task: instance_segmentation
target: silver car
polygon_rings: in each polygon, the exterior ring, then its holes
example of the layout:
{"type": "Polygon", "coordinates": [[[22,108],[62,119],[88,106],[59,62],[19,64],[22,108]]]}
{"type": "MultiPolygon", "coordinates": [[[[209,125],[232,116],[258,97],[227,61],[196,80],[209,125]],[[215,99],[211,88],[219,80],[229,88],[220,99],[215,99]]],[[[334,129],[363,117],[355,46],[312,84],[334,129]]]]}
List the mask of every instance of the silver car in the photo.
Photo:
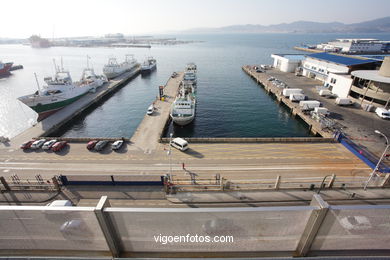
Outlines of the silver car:
{"type": "Polygon", "coordinates": [[[96,151],[100,151],[104,149],[103,148],[108,144],[108,141],[107,140],[103,140],[101,141],[100,141],[96,144],[94,148],[96,151]]]}
{"type": "Polygon", "coordinates": [[[42,146],[46,141],[46,139],[39,139],[41,140],[34,141],[32,145],[31,144],[31,149],[38,149],[42,147],[42,146]]]}
{"type": "Polygon", "coordinates": [[[42,147],[42,149],[47,150],[48,150],[58,141],[56,140],[50,140],[46,142],[45,142],[42,147]]]}

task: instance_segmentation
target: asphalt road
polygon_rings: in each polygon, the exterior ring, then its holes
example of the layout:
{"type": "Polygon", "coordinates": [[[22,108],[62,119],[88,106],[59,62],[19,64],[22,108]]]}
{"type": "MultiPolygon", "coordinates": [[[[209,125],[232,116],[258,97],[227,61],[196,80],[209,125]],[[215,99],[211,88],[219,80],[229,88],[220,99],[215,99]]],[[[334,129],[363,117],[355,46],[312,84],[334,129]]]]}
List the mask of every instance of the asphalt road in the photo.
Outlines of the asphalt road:
{"type": "MultiPolygon", "coordinates": [[[[187,176],[181,165],[185,163],[185,168],[201,177],[212,177],[217,173],[228,179],[245,179],[274,178],[278,175],[292,177],[322,177],[329,174],[335,174],[339,176],[367,176],[370,171],[369,167],[352,154],[340,144],[336,143],[243,143],[239,144],[190,144],[190,149],[185,153],[172,148],[171,162],[173,174],[179,176],[187,176]]],[[[88,151],[83,143],[72,143],[59,153],[48,152],[41,150],[34,151],[30,150],[24,151],[11,147],[0,146],[0,176],[7,176],[17,173],[20,178],[30,178],[38,174],[49,177],[60,174],[102,174],[106,175],[144,174],[167,174],[170,170],[170,160],[167,152],[170,147],[166,144],[158,144],[155,150],[145,150],[133,144],[126,144],[119,152],[113,152],[107,147],[101,152],[88,151]]]]}

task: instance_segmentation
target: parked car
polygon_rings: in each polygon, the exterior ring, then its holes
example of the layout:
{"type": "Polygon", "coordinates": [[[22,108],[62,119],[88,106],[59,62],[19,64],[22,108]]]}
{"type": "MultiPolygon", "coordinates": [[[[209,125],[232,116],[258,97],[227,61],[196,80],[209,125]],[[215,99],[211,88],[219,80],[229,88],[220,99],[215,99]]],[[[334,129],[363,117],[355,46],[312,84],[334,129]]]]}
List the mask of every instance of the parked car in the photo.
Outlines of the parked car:
{"type": "Polygon", "coordinates": [[[153,104],[149,106],[147,110],[147,115],[152,115],[155,109],[153,104]]]}
{"type": "Polygon", "coordinates": [[[58,141],[56,140],[50,140],[46,142],[45,142],[42,147],[42,149],[46,150],[50,150],[53,145],[58,141]]]}
{"type": "Polygon", "coordinates": [[[122,146],[124,142],[123,140],[118,140],[114,142],[111,146],[112,150],[119,150],[122,146]]]}
{"type": "Polygon", "coordinates": [[[92,140],[88,142],[86,147],[87,147],[88,150],[92,150],[98,142],[97,140],[92,140]]]}
{"type": "Polygon", "coordinates": [[[42,146],[46,141],[46,139],[39,139],[41,140],[37,140],[33,142],[30,148],[33,149],[38,149],[42,147],[42,146]]]}
{"type": "Polygon", "coordinates": [[[52,151],[57,152],[63,149],[67,144],[67,142],[65,141],[59,141],[61,142],[57,142],[52,146],[51,150],[52,148],[52,151]]]}
{"type": "Polygon", "coordinates": [[[100,151],[104,149],[103,148],[108,144],[108,141],[107,140],[103,140],[98,142],[97,143],[94,148],[96,151],[100,151]]]}
{"type": "Polygon", "coordinates": [[[383,108],[378,107],[375,111],[376,115],[383,119],[390,119],[390,111],[387,110],[383,108]]]}
{"type": "Polygon", "coordinates": [[[31,140],[29,141],[25,142],[19,147],[24,150],[25,150],[30,148],[34,141],[35,140],[31,140]]]}

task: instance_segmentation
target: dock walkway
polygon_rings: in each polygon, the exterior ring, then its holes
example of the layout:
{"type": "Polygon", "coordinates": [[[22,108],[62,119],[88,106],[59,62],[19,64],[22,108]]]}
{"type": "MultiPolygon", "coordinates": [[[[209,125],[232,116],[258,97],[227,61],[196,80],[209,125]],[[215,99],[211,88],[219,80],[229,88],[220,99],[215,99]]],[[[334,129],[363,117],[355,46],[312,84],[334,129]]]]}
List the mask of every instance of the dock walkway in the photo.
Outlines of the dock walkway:
{"type": "Polygon", "coordinates": [[[267,92],[275,95],[276,99],[290,108],[292,115],[300,117],[304,121],[308,124],[310,131],[315,135],[319,135],[326,138],[333,138],[333,131],[325,128],[318,122],[313,119],[309,115],[302,111],[297,102],[293,102],[288,98],[283,96],[282,93],[283,89],[277,87],[272,84],[268,79],[270,75],[266,73],[258,73],[254,70],[253,70],[251,66],[245,66],[241,68],[249,75],[257,81],[257,82],[262,84],[267,92]]]}
{"type": "Polygon", "coordinates": [[[184,74],[180,73],[176,78],[170,78],[164,87],[164,101],[156,100],[154,104],[156,111],[151,115],[146,115],[141,123],[130,140],[133,145],[142,150],[146,153],[149,153],[157,148],[158,142],[169,120],[169,115],[171,106],[176,96],[181,82],[184,74]]]}
{"type": "Polygon", "coordinates": [[[108,95],[113,93],[133,78],[138,75],[140,71],[139,66],[137,68],[129,72],[123,74],[115,79],[110,81],[99,88],[97,90],[95,93],[89,93],[74,102],[70,105],[63,108],[26,130],[20,134],[11,139],[11,145],[17,147],[22,143],[33,138],[43,136],[47,136],[55,131],[94,104],[98,102],[108,95]]]}

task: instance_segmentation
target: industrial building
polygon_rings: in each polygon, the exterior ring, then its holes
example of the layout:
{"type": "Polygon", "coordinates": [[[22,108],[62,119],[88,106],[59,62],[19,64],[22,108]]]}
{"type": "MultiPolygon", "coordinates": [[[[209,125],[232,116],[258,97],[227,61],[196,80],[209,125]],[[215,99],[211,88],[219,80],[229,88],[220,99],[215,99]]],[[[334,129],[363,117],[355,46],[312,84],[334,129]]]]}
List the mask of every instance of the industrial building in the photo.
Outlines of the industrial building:
{"type": "Polygon", "coordinates": [[[387,52],[389,51],[390,43],[389,41],[383,41],[376,39],[358,39],[337,39],[333,41],[327,43],[319,44],[315,47],[321,50],[333,52],[350,53],[372,53],[387,52]]]}
{"type": "Polygon", "coordinates": [[[326,82],[330,73],[343,74],[349,74],[355,70],[371,70],[375,69],[380,62],[377,60],[363,58],[353,57],[342,55],[323,52],[321,53],[317,53],[311,54],[306,56],[306,59],[302,61],[302,75],[310,78],[317,79],[323,82],[326,82]]]}

